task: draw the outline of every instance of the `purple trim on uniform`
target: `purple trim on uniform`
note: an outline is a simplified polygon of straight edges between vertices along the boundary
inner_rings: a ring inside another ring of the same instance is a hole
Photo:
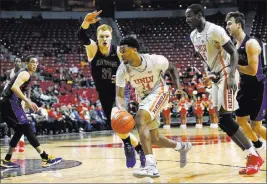
[[[18,97],[14,94],[13,94],[10,100],[9,99],[11,106],[11,107],[17,119],[20,124],[28,124],[29,122],[25,113],[21,106],[21,102]]]
[[[261,58],[261,56],[262,52],[258,57],[258,67],[257,71],[256,76],[259,82],[260,81],[261,81],[266,77],[263,73],[263,68]]]
[[[263,81],[264,85],[263,96],[261,108],[255,120],[253,121],[261,121],[265,118],[267,107],[267,79],[265,79],[264,83]]]

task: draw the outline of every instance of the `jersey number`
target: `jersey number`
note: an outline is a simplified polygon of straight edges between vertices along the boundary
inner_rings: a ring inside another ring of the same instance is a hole
[[[102,68],[102,78],[105,79],[111,79],[112,77],[112,69],[110,68]]]
[[[151,88],[149,84],[150,83],[143,84],[145,83],[142,83],[143,87],[143,90],[150,90]]]

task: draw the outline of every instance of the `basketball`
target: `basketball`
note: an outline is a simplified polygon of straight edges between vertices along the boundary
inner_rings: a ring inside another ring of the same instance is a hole
[[[126,111],[118,111],[112,118],[112,123],[111,121],[112,129],[117,133],[122,134],[129,133],[134,127],[135,123],[134,119],[132,115]]]

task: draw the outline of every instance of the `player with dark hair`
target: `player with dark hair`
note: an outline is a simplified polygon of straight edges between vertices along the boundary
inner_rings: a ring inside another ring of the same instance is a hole
[[[14,129],[15,132],[9,143],[10,146],[4,160],[1,161],[1,166],[5,168],[16,168],[21,167],[17,164],[12,162],[11,161],[12,154],[22,135],[25,135],[30,143],[36,150],[40,155],[43,161],[42,166],[47,167],[57,164],[62,161],[62,158],[54,158],[46,153],[40,145],[30,126],[30,123],[22,107],[21,102],[24,101],[27,107],[35,112],[38,110],[38,106],[23,94],[27,91],[31,78],[31,77],[36,70],[38,65],[38,61],[35,55],[30,55],[25,58],[26,63],[26,67],[19,70],[12,79],[5,87],[1,95],[0,100],[0,110],[2,114],[2,117],[9,127]]]
[[[88,29],[90,25],[96,23],[101,19],[97,16],[103,11],[95,11],[86,15],[82,24],[78,32],[78,37],[85,47],[88,59],[91,65],[92,76],[95,83],[96,89],[99,95],[99,99],[101,103],[104,112],[107,118],[107,125],[111,130],[111,118],[115,112],[113,108],[115,104],[115,78],[116,72],[120,64],[121,57],[119,51],[119,47],[115,45],[111,44],[112,36],[112,29],[109,25],[103,24],[97,27],[97,42],[89,38],[86,33],[86,29]],[[136,164],[135,151],[139,154],[142,167],[145,163],[145,157],[141,145],[136,138],[132,133],[122,134],[117,134],[122,140],[124,144],[124,148],[126,159],[126,166],[131,169]]]
[[[236,41],[236,46],[239,56],[237,68],[240,73],[240,89],[237,95],[237,100],[239,104],[239,108],[235,112],[237,121],[244,131],[248,137],[252,140],[254,147],[259,148],[264,146],[262,142],[259,139],[257,135],[261,136],[262,138],[266,140],[266,128],[262,125],[262,121],[265,115],[267,107],[267,81],[266,76],[263,72],[263,51],[261,44],[257,39],[249,37],[244,31],[245,22],[245,18],[243,14],[239,12],[231,12],[227,14],[227,15],[225,20],[227,24],[226,28],[229,33]],[[251,124],[248,123],[249,117]]]
[[[23,64],[21,58],[17,57],[15,57],[14,60],[15,67],[9,70],[7,70],[5,76],[6,74],[6,85],[10,82],[15,75],[23,66]],[[17,147],[16,146],[15,151],[18,150],[19,150],[19,152],[24,152],[24,135],[22,135]],[[18,149],[17,148],[18,146]]]
[[[187,23],[195,29],[190,33],[190,37],[195,49],[202,57],[206,66],[207,76],[204,81],[212,79],[212,101],[216,109],[219,119],[218,123],[220,127],[242,150],[247,152],[247,164],[246,166],[247,174],[254,174],[258,172],[263,163],[263,159],[258,154],[242,130],[232,117],[234,110],[238,109],[238,104],[236,100],[237,88],[237,84],[239,80],[239,74],[236,70],[238,59],[238,53],[234,45],[227,34],[225,30],[221,27],[205,20],[204,13],[204,8],[198,4],[193,4],[187,8],[185,14]]]
[[[160,113],[168,102],[170,94],[169,88],[162,76],[167,70],[171,76],[174,83],[180,92],[180,84],[179,75],[176,67],[163,56],[161,55],[139,54],[139,44],[136,38],[132,36],[125,36],[120,43],[120,51],[122,55],[123,63],[120,64],[116,76],[116,103],[118,110],[125,110],[124,95],[126,83],[130,82],[131,86],[136,89],[139,99],[139,106],[135,118],[136,127],[137,127],[146,158],[146,162],[145,167],[139,169],[132,174],[137,177],[159,177],[160,175],[156,167],[156,162],[152,150],[152,144],[162,147],[168,148],[172,148],[180,152],[180,168],[184,167],[187,163],[187,153],[192,147],[191,143],[177,142],[159,134],[158,130],[160,121],[159,118]]]

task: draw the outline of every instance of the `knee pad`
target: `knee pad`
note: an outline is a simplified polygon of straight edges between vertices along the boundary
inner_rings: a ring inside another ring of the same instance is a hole
[[[234,120],[232,117],[232,114],[222,114],[224,115],[220,115],[219,119],[219,123],[218,123],[220,128],[225,132],[226,132],[228,136],[231,136],[236,133],[236,132],[239,128],[239,126]]]

